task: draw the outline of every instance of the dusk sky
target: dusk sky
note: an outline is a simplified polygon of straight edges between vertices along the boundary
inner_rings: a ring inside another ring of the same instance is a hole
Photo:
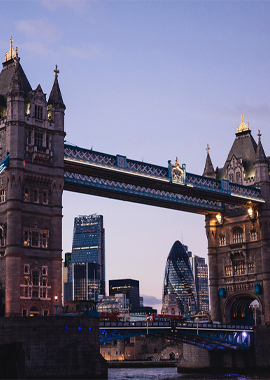
[[[39,84],[48,96],[54,80],[53,70],[56,63],[60,71],[59,82],[66,108],[65,127],[67,142],[86,148],[114,155],[120,154],[132,159],[167,167],[169,160],[185,163],[187,171],[201,175],[204,169],[207,143],[214,167],[224,165],[243,113],[256,141],[258,128],[262,134],[262,141],[266,154],[270,156],[270,1],[84,1],[80,0],[28,1],[2,1],[0,17],[0,53],[3,63],[11,35],[17,47],[22,66],[33,89]],[[106,234],[106,287],[109,279],[132,278],[140,281],[140,294],[161,299],[165,263],[171,247],[176,240],[183,241],[195,255],[207,257],[207,244],[204,225],[204,216],[69,192],[63,192],[63,253],[71,251],[74,217],[80,215],[103,214]]]

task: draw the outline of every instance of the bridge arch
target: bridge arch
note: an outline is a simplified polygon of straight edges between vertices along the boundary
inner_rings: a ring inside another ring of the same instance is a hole
[[[255,295],[248,293],[236,293],[227,299],[224,305],[224,311],[225,319],[226,323],[231,324],[259,325],[263,324],[263,306],[259,298]]]

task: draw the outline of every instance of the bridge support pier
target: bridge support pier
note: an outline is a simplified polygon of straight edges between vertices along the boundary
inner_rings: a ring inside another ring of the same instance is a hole
[[[245,370],[251,369],[255,369],[255,364],[254,359],[253,350],[240,350],[230,351],[212,350],[208,350],[204,348],[189,344],[183,343],[183,349],[182,354],[177,364],[177,369],[178,373],[189,372],[215,372],[219,373],[223,371],[225,372],[230,369]]]

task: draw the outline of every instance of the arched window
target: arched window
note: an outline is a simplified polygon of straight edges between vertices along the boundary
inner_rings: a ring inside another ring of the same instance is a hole
[[[239,227],[235,228],[234,227],[233,234],[233,242],[234,244],[238,243],[242,243],[243,241],[243,229]]]
[[[236,183],[241,184],[241,173],[240,172],[236,172]]]

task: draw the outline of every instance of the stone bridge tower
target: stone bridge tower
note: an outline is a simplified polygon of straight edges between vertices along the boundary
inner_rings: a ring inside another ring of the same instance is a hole
[[[237,128],[236,137],[223,168],[214,170],[210,157],[208,148],[204,175],[212,178],[229,180],[232,193],[234,183],[261,188],[261,195],[265,200],[265,204],[255,208],[247,203],[247,207],[224,205],[224,213],[220,215],[207,215],[206,220],[206,232],[208,240],[209,272],[211,308],[212,320],[227,323],[239,323],[270,324],[270,196],[269,165],[270,159],[266,157],[262,146],[260,131],[258,135],[258,144],[253,138],[248,124],[244,123],[242,114],[242,122]]]
[[[33,91],[21,66],[17,51],[13,47],[11,38],[10,50],[6,55],[0,75],[0,162],[7,158],[0,170],[0,310],[1,316],[49,315],[55,312],[53,305],[55,295],[61,304],[62,282],[62,196],[64,181],[64,112],[65,108],[58,83],[58,73],[57,66],[54,72],[55,76],[53,86],[48,101],[39,84]]]

